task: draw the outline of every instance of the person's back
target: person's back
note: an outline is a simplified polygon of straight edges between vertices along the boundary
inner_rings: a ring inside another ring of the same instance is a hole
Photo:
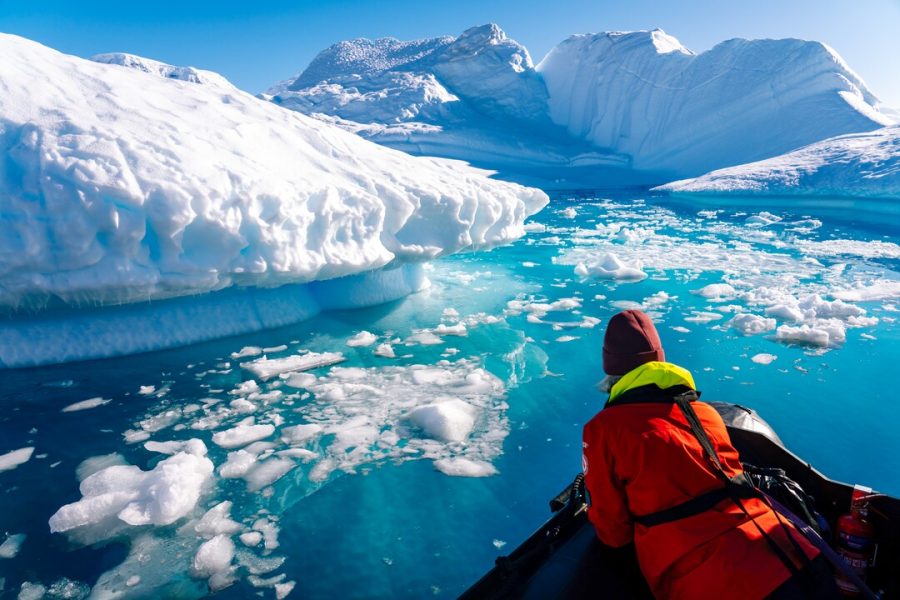
[[[640,311],[627,311],[616,316],[646,341],[628,349],[627,331],[624,354],[617,356],[609,346],[611,329],[615,337],[617,327],[611,322],[604,348],[604,369],[620,377],[610,391],[610,402],[583,428],[585,482],[591,500],[588,514],[600,540],[612,548],[634,542],[642,571],[656,598],[764,598],[795,578],[818,553],[792,526],[785,524],[761,499],[747,497],[737,502],[715,492],[724,488],[723,477],[706,454],[674,397],[696,389],[690,372],[666,362],[653,324]],[[720,415],[706,403],[690,403],[721,464],[724,476],[734,477],[743,471]],[[709,506],[695,506],[697,498],[710,498]]]

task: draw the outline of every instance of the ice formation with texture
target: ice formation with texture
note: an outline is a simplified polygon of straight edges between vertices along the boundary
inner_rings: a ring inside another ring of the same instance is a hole
[[[374,141],[415,154],[430,154],[464,159],[480,165],[567,178],[580,169],[614,179],[659,181],[770,157],[831,136],[873,130],[893,121],[862,81],[831,48],[818,42],[798,40],[728,40],[697,56],[662,30],[575,35],[556,46],[535,68],[526,49],[493,24],[469,29],[457,38],[442,37],[405,43],[391,38],[346,40],[323,50],[297,78],[272,87],[264,96],[277,104],[333,122]]]
[[[778,196],[817,196],[900,199],[900,126],[891,126],[864,133],[849,134],[820,141],[789,153],[753,163],[717,170],[696,178],[669,183],[657,189],[677,193],[722,195],[727,194]]]
[[[0,84],[8,91],[0,97],[0,148],[8,160],[0,185],[0,208],[6,217],[0,220],[0,309],[14,315],[0,326],[0,366],[21,366],[143,351],[294,322],[325,308],[357,306],[390,300],[424,285],[421,275],[402,268],[460,250],[489,248],[522,236],[524,219],[548,202],[544,192],[490,179],[465,165],[407,155],[372,144],[330,125],[281,108],[216,81],[206,85],[172,78],[163,64],[112,57],[107,65],[69,56],[13,35],[0,35]],[[201,295],[176,305],[145,302]],[[209,294],[229,287],[232,295]],[[108,307],[96,312],[76,309]]]

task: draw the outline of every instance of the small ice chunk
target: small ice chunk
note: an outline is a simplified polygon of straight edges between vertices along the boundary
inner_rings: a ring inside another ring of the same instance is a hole
[[[113,516],[130,525],[168,525],[187,515],[196,506],[203,488],[212,475],[213,464],[205,455],[206,448],[199,439],[193,446],[197,453],[180,452],[160,462],[151,471],[143,471],[136,466],[114,465],[92,474],[81,482],[80,489],[83,496],[81,500],[63,506],[49,519],[50,532],[61,532],[102,521]]]
[[[234,557],[235,547],[231,539],[225,534],[215,536],[202,544],[194,556],[192,567],[194,574],[201,577],[208,577],[227,570],[230,566]]]
[[[673,326],[670,328],[674,331],[681,333],[690,333],[690,329],[687,328],[682,326]]]
[[[573,219],[577,217],[577,210],[573,207],[568,207],[564,209],[557,212],[563,217],[569,219]]]
[[[377,341],[377,337],[370,332],[363,330],[350,338],[346,341],[346,345],[352,347],[363,347],[370,346]]]
[[[753,226],[762,227],[780,222],[783,218],[768,212],[764,211],[746,218],[745,222],[749,225]]]
[[[840,321],[830,320],[813,325],[803,324],[797,327],[786,325],[779,326],[774,337],[779,341],[825,347],[831,347],[842,344],[846,338],[846,331],[844,326]]]
[[[264,543],[264,548],[267,550],[273,550],[279,547],[278,537],[279,529],[273,522],[267,519],[259,519],[252,524],[252,529],[259,532],[263,535]]]
[[[281,352],[288,349],[288,346],[285,344],[275,346],[262,348],[262,350],[265,354]]]
[[[559,337],[554,341],[562,343],[569,342],[580,339],[578,336],[564,335]]]
[[[153,385],[148,385],[144,386],[139,386],[138,394],[143,395],[151,395],[156,391],[156,387]]]
[[[393,346],[390,343],[387,342],[380,344],[375,348],[374,353],[377,356],[388,358],[395,358],[396,356]]]
[[[254,547],[259,545],[262,541],[263,537],[261,533],[257,531],[251,531],[243,533],[239,536],[241,543],[248,547]]]
[[[244,450],[237,450],[239,451],[229,453],[226,462],[219,467],[219,473],[222,478],[239,478],[244,476],[257,461],[257,456]]]
[[[275,427],[270,424],[252,425],[254,424],[242,424],[227,430],[215,433],[212,437],[212,441],[217,445],[223,448],[229,449],[236,448],[270,437],[275,432]]]
[[[24,447],[19,449],[8,452],[0,456],[0,472],[11,470],[29,461],[31,458],[34,451],[34,447]]]
[[[292,445],[300,444],[317,435],[322,431],[322,427],[317,424],[301,424],[294,426],[286,427],[281,430],[281,438],[284,443]]]
[[[575,268],[575,274],[584,277],[592,277],[628,281],[638,281],[647,278],[647,274],[643,270],[643,265],[639,262],[629,264],[620,259],[616,254],[609,252],[603,255],[600,259],[594,262],[583,263],[579,262]]]
[[[801,321],[803,318],[803,314],[797,307],[786,304],[777,304],[769,307],[765,311],[767,315],[787,321]]]
[[[296,467],[296,463],[292,460],[288,458],[271,458],[258,463],[249,470],[243,477],[247,484],[247,488],[249,492],[255,492],[274,483]]]
[[[339,352],[325,352],[321,353],[309,352],[304,354],[300,354],[276,359],[261,358],[249,363],[242,363],[241,367],[249,371],[261,380],[265,381],[282,373],[294,371],[305,371],[340,363],[347,359]]]
[[[296,581],[289,581],[287,582],[279,583],[275,584],[274,589],[276,597],[276,600],[282,600],[288,596],[292,591],[296,585]]]
[[[112,400],[100,397],[95,397],[89,399],[77,402],[64,407],[60,412],[72,412],[85,410],[95,408],[109,403]]]
[[[45,597],[47,590],[45,586],[40,583],[26,582],[22,582],[19,593],[17,597],[18,600],[41,600]]]
[[[719,313],[715,312],[692,311],[692,315],[684,317],[684,321],[695,323],[706,323],[722,319],[723,315]]]
[[[434,461],[435,468],[448,476],[477,477],[485,477],[495,475],[498,471],[493,465],[487,462],[478,460],[471,460],[460,456],[455,458],[447,458]]]
[[[451,399],[440,402],[417,407],[409,413],[408,419],[423,431],[430,437],[444,441],[463,441],[470,433],[474,427],[477,409],[471,405],[459,399]]]
[[[436,345],[444,343],[443,339],[429,330],[421,330],[406,338],[405,342],[408,344],[432,345]]]
[[[507,542],[498,539],[494,539],[492,543],[493,543],[494,547],[498,549],[502,549],[507,543]]]
[[[282,376],[286,377],[285,383],[290,387],[301,389],[306,389],[315,384],[317,379],[315,375],[308,373],[292,373]]]
[[[730,323],[731,327],[745,335],[751,335],[764,333],[773,330],[776,326],[776,322],[774,318],[766,318],[756,315],[748,313],[743,313],[735,316]]]
[[[258,409],[257,405],[244,398],[239,398],[229,402],[229,407],[236,412],[240,414],[246,414],[254,412]]]
[[[726,283],[717,283],[707,285],[700,289],[696,290],[692,290],[692,293],[708,299],[712,302],[722,302],[736,298],[737,292],[734,287]]]
[[[220,535],[232,535],[238,532],[242,529],[241,525],[230,518],[230,511],[233,503],[229,501],[223,501],[208,510],[194,526],[194,530],[203,537],[210,538]]]
[[[766,365],[770,364],[777,359],[777,356],[772,354],[766,353],[759,353],[750,358],[753,362],[759,364]]]
[[[181,452],[186,452],[190,454],[205,455],[207,450],[204,444],[200,440],[194,439],[189,440],[173,441],[162,442],[149,441],[144,444],[144,448],[148,451],[171,455]]]
[[[24,534],[10,534],[0,546],[0,559],[13,559],[18,553],[27,536]]]
[[[436,335],[467,336],[468,332],[465,324],[460,322],[453,325],[440,324],[432,330]]]
[[[263,351],[262,348],[254,346],[244,346],[241,350],[237,352],[231,353],[230,357],[235,360],[237,359],[255,356],[262,354]]]
[[[137,575],[133,575],[128,578],[126,582],[126,586],[129,587],[133,587],[140,583],[141,579],[141,577]]]

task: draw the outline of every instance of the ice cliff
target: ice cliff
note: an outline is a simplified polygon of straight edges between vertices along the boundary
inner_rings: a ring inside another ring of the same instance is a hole
[[[674,182],[657,188],[665,191],[696,194],[725,194],[783,196],[818,196],[876,198],[900,200],[900,125],[868,132],[834,137],[770,159],[714,171],[697,178]]]
[[[799,40],[729,40],[697,56],[661,30],[572,36],[557,46],[535,68],[526,49],[494,25],[471,28],[458,37],[402,42],[392,39],[343,41],[323,51],[295,80],[272,88],[264,96],[277,104],[333,122],[374,141],[415,154],[431,154],[468,160],[479,165],[520,171],[544,168],[546,175],[565,177],[580,168],[605,174],[606,180],[659,181],[770,157],[831,136],[871,130],[893,122],[858,76],[825,44]]]
[[[459,250],[489,248],[522,236],[524,219],[548,202],[544,192],[492,180],[466,166],[428,158],[416,158],[378,146],[322,122],[275,106],[236,89],[220,78],[192,80],[188,71],[171,71],[168,65],[119,55],[108,60],[134,69],[71,57],[16,36],[0,34],[0,150],[5,158],[0,171],[0,308],[7,316],[0,325],[0,365],[15,366],[109,355],[207,339],[221,333],[231,334],[311,315],[325,303],[348,305],[383,301],[422,284],[412,265]],[[213,292],[227,288],[249,289],[246,295],[216,296],[218,314],[197,319],[181,315],[141,325],[134,303]],[[65,328],[56,321],[59,311],[127,304],[124,309],[66,313]],[[289,284],[292,296],[279,298],[271,289]],[[357,276],[344,287],[326,281],[346,276]],[[88,342],[110,327],[95,345]],[[116,330],[115,315],[126,316]],[[316,281],[314,288],[295,288]]]

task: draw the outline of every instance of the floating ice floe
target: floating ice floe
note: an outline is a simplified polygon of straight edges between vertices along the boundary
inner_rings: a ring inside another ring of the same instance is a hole
[[[73,412],[91,409],[108,404],[112,400],[101,397],[96,397],[81,401],[68,405],[61,410],[61,412]]]
[[[26,447],[8,452],[0,456],[0,472],[11,470],[29,461],[33,455],[34,447]]]
[[[585,262],[579,262],[575,267],[575,274],[584,277],[593,277],[626,281],[639,281],[645,279],[647,275],[643,270],[643,266],[640,262],[626,263],[615,254],[608,251],[597,260]]]
[[[346,341],[346,345],[352,347],[364,347],[373,345],[377,341],[377,337],[370,332],[364,330],[359,332]]]
[[[202,441],[194,439],[191,443],[189,451],[178,453],[160,462],[151,471],[143,471],[139,467],[116,465],[105,468],[87,477],[80,483],[81,500],[61,507],[49,520],[50,530],[54,532],[62,532],[81,527],[97,526],[102,528],[108,519],[116,519],[129,526],[148,525],[168,525],[187,515],[196,505],[200,497],[201,491],[212,475],[214,465],[206,456],[206,448]]]
[[[27,537],[25,534],[9,534],[0,546],[0,559],[11,559],[16,557]]]
[[[748,313],[742,313],[733,317],[729,324],[734,329],[745,335],[752,335],[764,333],[772,330],[776,328],[776,320],[772,318],[766,318],[756,315]]]
[[[241,367],[250,372],[263,381],[270,379],[282,373],[291,372],[306,371],[339,363],[347,360],[341,352],[308,352],[306,353],[275,359],[268,359],[264,357],[248,363],[242,363]]]
[[[777,356],[772,354],[766,353],[758,353],[751,357],[752,362],[759,364],[766,365],[770,364],[776,360]]]

